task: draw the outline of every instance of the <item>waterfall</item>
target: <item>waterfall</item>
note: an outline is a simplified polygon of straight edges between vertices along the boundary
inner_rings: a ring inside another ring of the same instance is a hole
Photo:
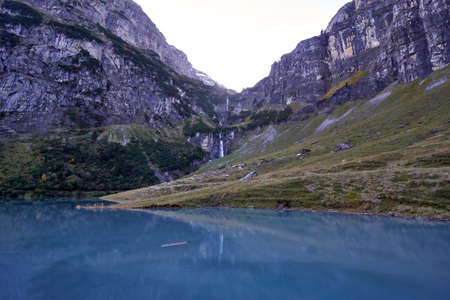
[[[223,158],[224,156],[224,146],[222,136],[222,132],[220,132],[219,137],[219,158]]]
[[[224,145],[222,133],[221,131],[219,134],[219,158],[223,158],[224,156]],[[229,110],[229,99],[227,96],[226,103],[226,112],[230,111]],[[219,124],[222,128],[222,120],[220,120]],[[226,119],[226,116],[225,117]]]

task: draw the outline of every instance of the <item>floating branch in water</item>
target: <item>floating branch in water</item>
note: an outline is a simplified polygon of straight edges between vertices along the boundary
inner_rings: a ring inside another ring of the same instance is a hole
[[[187,245],[191,242],[187,241],[183,241],[183,242],[170,243],[161,245],[162,249],[163,248],[178,246]]]

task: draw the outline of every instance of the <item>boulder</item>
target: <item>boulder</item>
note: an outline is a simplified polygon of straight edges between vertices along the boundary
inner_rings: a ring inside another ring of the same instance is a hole
[[[336,152],[340,152],[342,151],[351,149],[352,147],[351,145],[347,143],[344,143],[336,146],[334,151]]]

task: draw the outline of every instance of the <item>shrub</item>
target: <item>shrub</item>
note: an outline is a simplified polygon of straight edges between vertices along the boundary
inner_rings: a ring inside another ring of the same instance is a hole
[[[250,122],[247,126],[248,129],[253,129],[257,127],[264,126],[274,123],[278,123],[287,121],[291,115],[292,115],[293,111],[291,107],[287,106],[286,108],[281,111],[273,110],[265,110],[258,112],[251,113]]]
[[[257,112],[252,114],[251,117],[251,122],[246,126],[250,129],[256,128],[257,127],[264,126],[268,125],[277,121],[278,116],[278,112],[275,110],[265,110],[263,111]]]
[[[21,25],[28,28],[31,27],[36,26],[40,24],[42,20],[40,19],[36,19],[27,17],[19,16],[13,16],[8,14],[4,14],[0,13],[0,25],[4,26],[8,24],[9,25]]]
[[[69,72],[78,72],[85,68],[90,71],[94,72],[103,68],[102,67],[101,62],[96,59],[90,56],[89,52],[84,49],[82,49],[77,55],[72,58],[72,64],[70,65],[63,64],[59,64],[59,67]]]
[[[278,113],[277,122],[286,122],[292,114],[293,112],[292,108],[289,106],[286,107],[286,108]]]
[[[206,133],[215,132],[216,128],[211,127],[205,123],[204,123],[202,119],[197,120],[193,121],[195,122],[191,122],[191,120],[187,120],[184,125],[183,130],[184,135],[187,136],[193,136],[197,133]]]
[[[33,18],[31,19],[37,19],[41,20],[42,18],[39,12],[34,9],[31,7],[25,4],[20,2],[7,0],[2,4],[2,8],[16,13],[26,17]]]
[[[197,160],[202,160],[204,156],[204,152],[200,147],[196,147],[188,143],[157,141],[149,140],[151,141],[143,141],[142,146],[150,161],[155,164],[158,165],[161,171],[168,171],[179,170],[186,171],[193,166],[193,162]]]
[[[357,83],[358,82],[369,75],[368,71],[359,70],[361,71],[358,71],[348,78],[331,87],[329,91],[322,97],[322,100],[326,100],[329,99],[334,96],[334,94],[343,88],[346,87],[350,86]]]
[[[55,31],[68,37],[74,39],[83,40],[94,41],[99,43],[103,43],[103,41],[97,37],[92,33],[88,30],[83,27],[76,25],[70,25],[61,23],[54,21],[50,21],[49,25],[54,28]]]
[[[13,48],[19,44],[20,42],[20,37],[14,34],[10,33],[6,31],[1,30],[0,33],[0,44],[3,45],[7,46],[9,48]]]
[[[2,4],[2,8],[17,14],[13,16],[14,15],[0,13],[0,25],[21,25],[27,27],[31,27],[39,25],[42,23],[42,17],[40,13],[34,9],[27,5],[20,2],[14,1],[6,1]]]

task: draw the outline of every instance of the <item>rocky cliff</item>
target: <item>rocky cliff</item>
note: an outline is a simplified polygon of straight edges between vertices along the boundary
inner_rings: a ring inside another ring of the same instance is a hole
[[[135,3],[128,0],[108,1],[36,0],[22,1],[0,0],[0,196],[63,196],[87,193],[95,195],[145,186],[174,179],[194,170],[198,164],[218,156],[220,143],[219,138],[220,110],[225,104],[229,92],[215,83],[206,75],[194,69],[182,52],[169,45],[156,27]],[[205,120],[209,125],[190,142],[183,125],[198,119]],[[206,145],[203,136],[209,136]]]
[[[115,1],[43,1],[35,0],[26,2],[10,1],[0,1],[0,101],[1,123],[0,134],[9,137],[22,133],[38,132],[45,133],[55,128],[71,126],[82,127],[94,127],[120,123],[140,123],[162,127],[181,122],[197,114],[214,115],[214,102],[220,102],[226,91],[218,87],[195,80],[198,76],[182,52],[167,44],[162,34],[135,3],[127,0]]]
[[[294,51],[283,56],[279,62],[274,63],[269,76],[258,83],[255,87],[244,90],[234,101],[237,108],[251,108],[254,103],[287,105],[293,102],[299,103],[306,112],[331,103],[340,103],[354,99],[361,99],[374,94],[396,81],[407,82],[424,77],[434,71],[442,68],[450,63],[450,0],[355,0],[342,7],[323,32],[319,36],[300,42]]]
[[[210,85],[215,85],[214,81],[207,75],[193,68],[186,55],[178,49],[168,44],[164,36],[155,25],[136,3],[131,0],[125,0],[105,1],[99,0],[89,1],[67,0],[28,0],[27,2],[44,13],[70,23],[88,27],[92,24],[99,24],[118,36],[131,45],[144,50],[152,50],[160,56],[161,61],[177,72],[195,79],[201,80]]]

